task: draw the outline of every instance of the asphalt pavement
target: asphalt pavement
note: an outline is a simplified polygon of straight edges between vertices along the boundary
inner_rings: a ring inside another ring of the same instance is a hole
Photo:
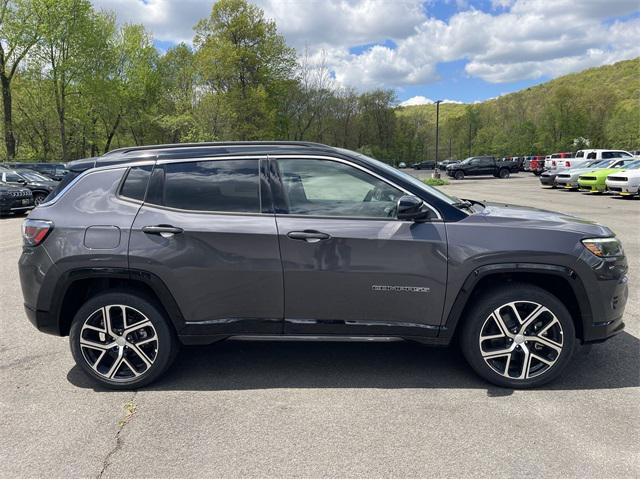
[[[222,342],[213,346],[184,348],[168,374],[154,386],[135,392],[116,392],[95,388],[73,363],[67,339],[41,334],[29,323],[23,311],[17,268],[21,248],[20,217],[0,220],[0,477],[257,477],[403,477],[609,477],[640,478],[640,275],[640,201],[541,189],[533,175],[520,174],[504,181],[492,178],[453,180],[441,189],[459,197],[498,201],[556,210],[608,224],[622,240],[630,263],[630,297],[626,312],[627,331],[601,345],[579,348],[563,377],[547,387],[529,391],[514,391],[490,386],[473,374],[455,348],[432,348],[411,343]]]

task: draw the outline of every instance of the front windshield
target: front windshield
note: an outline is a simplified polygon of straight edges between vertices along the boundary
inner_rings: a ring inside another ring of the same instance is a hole
[[[398,176],[423,190],[429,194],[451,205],[461,202],[460,199],[446,194],[434,187],[427,185],[417,178],[403,171],[397,169],[381,161],[372,158],[360,153],[345,149],[339,148],[337,149],[347,155],[359,157],[373,163],[393,176]]]
[[[33,182],[36,182],[49,181],[49,179],[35,172],[24,172],[22,171],[18,173],[23,177]]]
[[[618,161],[616,160],[601,160],[592,166],[594,167],[601,168],[605,168],[609,166],[615,162],[613,161]]]
[[[473,158],[474,157],[469,157],[465,159],[460,162],[460,164],[468,164]]]
[[[625,169],[640,169],[640,160],[637,160],[630,163],[625,166]]]

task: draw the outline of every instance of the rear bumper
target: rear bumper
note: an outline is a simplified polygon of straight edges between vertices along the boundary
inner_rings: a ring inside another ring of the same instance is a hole
[[[32,308],[25,304],[24,307],[26,315],[29,320],[39,331],[57,336],[61,336],[61,332],[58,323],[50,313],[46,311],[40,311]]]

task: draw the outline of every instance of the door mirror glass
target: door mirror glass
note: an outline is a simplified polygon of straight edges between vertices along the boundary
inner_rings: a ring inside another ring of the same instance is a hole
[[[424,222],[429,220],[431,216],[431,211],[426,206],[423,201],[416,197],[411,195],[404,195],[397,200],[397,218],[400,220],[420,222]]]

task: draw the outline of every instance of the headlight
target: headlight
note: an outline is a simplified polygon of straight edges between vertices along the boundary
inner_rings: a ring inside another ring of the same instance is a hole
[[[624,254],[621,242],[616,238],[611,237],[609,238],[591,238],[582,240],[583,245],[593,254],[599,257],[610,257],[623,256]]]

